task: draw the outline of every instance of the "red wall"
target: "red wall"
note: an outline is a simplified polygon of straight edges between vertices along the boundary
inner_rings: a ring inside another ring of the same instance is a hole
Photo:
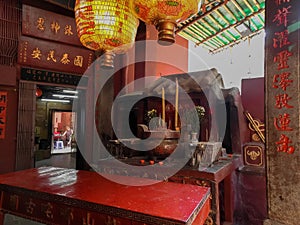
[[[145,76],[161,76],[188,72],[188,40],[183,38],[176,34],[175,43],[169,46],[165,46],[157,45],[155,49],[152,45],[149,46],[146,42],[146,47],[145,51],[147,56],[155,59],[155,62],[146,62],[145,71]],[[156,29],[153,25],[146,25],[146,40],[152,40],[157,41],[158,37],[158,33]]]
[[[155,76],[159,77],[164,75],[177,74],[188,72],[188,41],[178,35],[175,36],[175,44],[168,46],[162,46],[158,44],[157,45],[158,33],[154,25],[147,25],[141,21],[137,34],[136,41],[141,41],[137,44],[138,48],[133,48],[128,51],[126,55],[117,55],[115,58],[115,67],[125,65],[128,59],[132,59],[135,60],[135,64],[123,68],[115,72],[114,77],[114,95],[116,96],[123,87],[134,80],[149,76]],[[134,91],[133,89],[129,89],[129,92]]]
[[[264,108],[264,77],[258,77],[260,78],[243,79],[242,82],[242,91],[241,95],[244,108],[246,110],[255,118],[257,118],[263,121],[265,116],[264,113],[265,109]]]
[[[0,65],[0,85],[16,86],[16,76],[17,72],[16,67],[13,67]]]
[[[7,91],[8,93],[7,99],[6,126],[5,139],[1,140],[0,138],[0,173],[12,172],[15,168],[16,148],[17,112],[18,107],[17,103],[18,97],[18,93],[16,87],[15,88],[16,82],[16,68],[12,67],[4,66],[0,65],[0,91]]]
[[[244,110],[249,112],[254,119],[263,122],[265,121],[265,110],[264,105],[265,107],[264,98],[264,77],[258,77],[260,78],[243,79],[242,82],[242,87],[241,96],[244,109]],[[247,129],[248,131],[248,137],[246,141],[247,142],[251,141],[251,136],[254,132]],[[249,121],[246,122],[249,123]]]

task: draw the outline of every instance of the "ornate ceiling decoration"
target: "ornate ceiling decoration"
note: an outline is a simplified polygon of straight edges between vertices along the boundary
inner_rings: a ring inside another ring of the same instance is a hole
[[[216,53],[223,50],[228,47],[233,46],[244,40],[250,38],[259,33],[263,30],[265,22],[265,0],[205,0],[201,9],[198,13],[187,20],[179,24],[176,33],[184,38],[194,42],[198,46],[202,46],[208,49],[212,53]]]

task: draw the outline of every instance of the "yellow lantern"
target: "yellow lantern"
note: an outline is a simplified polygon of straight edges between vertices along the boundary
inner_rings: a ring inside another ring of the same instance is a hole
[[[75,16],[77,28],[77,32],[81,42],[84,46],[92,50],[105,52],[104,62],[101,65],[105,67],[113,67],[113,59],[115,55],[124,53],[131,48],[135,40],[137,29],[139,23],[138,19],[134,16],[128,0],[76,0],[75,9]]]
[[[158,38],[159,43],[165,45],[169,45],[175,42],[175,31],[177,23],[186,19],[192,15],[198,12],[200,0],[133,0],[132,7],[138,18],[146,23],[155,25],[159,33]]]

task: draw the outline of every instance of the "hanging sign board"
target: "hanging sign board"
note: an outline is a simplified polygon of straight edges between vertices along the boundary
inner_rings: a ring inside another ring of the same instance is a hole
[[[68,74],[59,72],[49,71],[30,68],[22,67],[21,70],[21,79],[23,80],[32,81],[40,83],[47,83],[65,85],[78,86],[80,81],[80,86],[87,86],[88,78],[87,76],[81,76],[72,74]]]
[[[78,47],[53,42],[49,41],[32,38],[30,37],[23,36],[19,38],[18,59],[18,63],[22,65],[26,65],[32,67],[47,69],[54,71],[65,72],[82,75],[93,61],[94,57],[93,51],[85,49]]]
[[[76,27],[75,19],[71,17],[66,16],[26,5],[23,5],[22,12],[23,17],[22,20],[22,34],[27,36],[31,36],[48,40],[60,42],[64,43],[84,47],[81,43],[77,34]]]

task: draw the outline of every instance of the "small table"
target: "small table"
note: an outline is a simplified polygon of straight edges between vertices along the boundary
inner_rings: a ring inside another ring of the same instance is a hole
[[[199,171],[198,168],[191,168],[190,166],[186,166],[173,176],[168,181],[179,183],[197,185],[211,188],[212,199],[211,206],[211,212],[209,218],[211,222],[210,224],[217,225],[221,225],[221,208],[226,206],[224,214],[224,218],[226,222],[233,222],[234,193],[234,189],[232,185],[232,176],[234,172],[238,167],[242,165],[241,155],[232,155],[231,157],[227,157],[221,158],[211,166],[203,170]],[[220,199],[220,190],[223,189],[224,201],[222,206]],[[222,187],[219,186],[222,185]]]
[[[4,214],[9,213],[47,224],[74,225],[123,224],[121,225],[159,225],[163,224],[168,225],[202,225],[209,214],[210,206],[210,189],[205,187],[200,187],[193,185],[185,185],[174,183],[162,182],[146,186],[128,186],[115,183],[104,178],[95,172],[50,167],[37,168],[0,175],[0,225],[2,225],[4,220]],[[116,179],[131,179],[135,183],[144,182],[145,179],[112,175]]]

